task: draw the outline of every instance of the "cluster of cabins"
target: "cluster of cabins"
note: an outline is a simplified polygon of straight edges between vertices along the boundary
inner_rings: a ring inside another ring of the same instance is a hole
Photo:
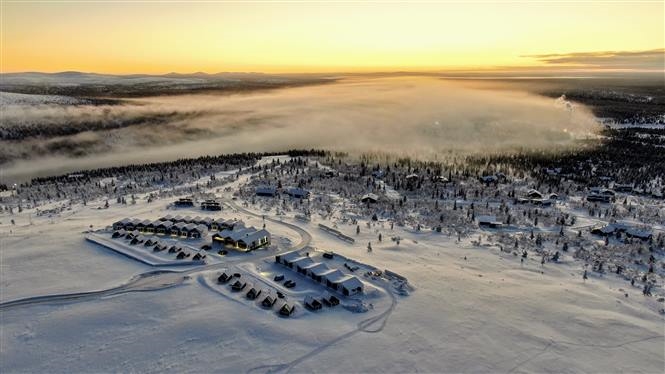
[[[204,217],[196,216],[196,217],[176,215],[177,216],[167,215],[160,218],[159,221],[169,221],[177,223],[181,222],[188,223],[194,223],[206,226],[209,231],[220,231],[230,229],[232,229],[238,225],[244,225],[242,221],[234,220],[226,220],[221,218],[215,219],[211,217]]]
[[[277,313],[281,316],[288,317],[295,311],[296,305],[286,300],[281,292],[276,292],[271,289],[267,289],[247,281],[240,273],[233,274],[222,272],[217,279],[218,284],[229,284],[230,289],[234,292],[245,292],[245,297],[249,300],[255,300],[259,302],[260,306],[266,309],[271,309],[276,306]],[[322,309],[323,306],[332,307],[340,304],[339,298],[326,291],[321,295],[317,297],[308,295],[304,299],[304,306],[308,309],[314,311]]]
[[[221,211],[222,208],[220,203],[214,200],[206,200],[201,203],[201,209],[211,211]],[[173,202],[174,207],[184,207],[182,208],[190,207],[194,207],[195,203],[192,198],[181,198]]]
[[[113,229],[116,233],[120,230],[127,232],[136,231],[143,234],[169,235],[175,237],[198,239],[204,237],[210,231],[217,231],[212,238],[212,245],[230,247],[242,251],[250,251],[271,244],[271,235],[267,230],[250,227],[245,227],[243,221],[233,220],[215,219],[208,217],[203,218],[199,217],[192,218],[188,216],[174,216],[168,215],[154,221],[127,218],[113,223]]]
[[[166,251],[176,255],[176,259],[181,260],[191,257],[191,253],[184,247],[175,245],[170,245],[166,242],[152,237],[147,237],[137,230],[129,232],[122,229],[116,231],[112,234],[112,238],[117,239],[123,238],[130,242],[128,243],[133,246],[142,244],[147,248],[152,248],[154,252]],[[197,261],[202,261],[206,258],[206,254],[202,252],[197,252],[191,259]]]
[[[224,272],[219,275],[217,282],[220,284],[229,284],[232,291],[237,292],[245,292],[246,299],[253,300],[258,300],[261,306],[266,309],[271,309],[277,304],[277,313],[282,316],[287,317],[291,315],[295,310],[295,304],[289,302],[283,299],[283,295],[273,293],[271,290],[268,290],[246,281],[239,273],[235,274],[231,274]]]
[[[296,271],[300,274],[309,278],[327,287],[344,295],[349,296],[362,293],[364,288],[362,283],[357,277],[346,274],[337,269],[331,269],[326,264],[314,261],[307,255],[303,255],[297,251],[292,251],[275,256],[276,262]]]
[[[241,224],[237,224],[232,227],[223,229],[219,232],[214,234],[212,238],[213,247],[218,247],[222,246],[227,247],[231,247],[237,250],[246,252],[266,246],[269,246],[271,242],[271,235],[266,229],[257,229],[253,227],[245,227]]]
[[[114,231],[123,230],[127,232],[131,232],[135,230],[141,233],[145,234],[168,235],[178,237],[197,239],[204,237],[208,233],[209,227],[203,223],[196,221],[176,221],[161,219],[155,221],[126,218],[116,222],[112,225]]]
[[[304,198],[308,198],[310,194],[308,190],[298,187],[289,187],[291,188],[282,189],[283,193],[294,198],[302,199]],[[272,197],[276,196],[279,192],[277,187],[273,186],[263,185],[256,187],[255,192],[257,196]]]
[[[652,239],[653,235],[650,231],[637,228],[628,224],[620,223],[611,223],[605,226],[593,228],[591,231],[592,234],[602,236],[608,236],[615,235],[623,233],[627,237],[632,238],[636,238],[642,240],[648,240]]]

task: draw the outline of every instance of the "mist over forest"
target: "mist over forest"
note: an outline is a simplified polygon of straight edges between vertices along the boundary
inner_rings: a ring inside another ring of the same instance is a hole
[[[542,79],[463,79],[433,75],[384,75],[350,75],[345,77],[287,78],[272,81],[283,85],[267,89],[245,90],[215,90],[195,75],[153,79],[141,76],[122,83],[125,90],[140,87],[126,97],[43,95],[2,92],[3,121],[0,127],[0,140],[3,144],[0,158],[6,179],[16,180],[95,167],[168,160],[211,154],[250,151],[277,151],[293,148],[322,148],[354,153],[371,152],[388,152],[434,159],[442,154],[496,152],[520,149],[542,149],[571,146],[575,140],[592,136],[600,127],[591,109],[570,97],[579,98],[584,89],[584,78],[565,80],[549,77]],[[59,84],[55,78],[40,86],[33,77],[15,77],[7,81],[15,87],[34,87],[17,91],[48,93],[90,91],[90,86],[108,85],[116,80],[106,77],[76,77],[76,84]],[[144,87],[159,87],[167,94],[156,96],[144,95],[154,93]]]

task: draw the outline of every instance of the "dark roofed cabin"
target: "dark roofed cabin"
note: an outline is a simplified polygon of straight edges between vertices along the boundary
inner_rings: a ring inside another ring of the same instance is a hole
[[[329,294],[324,294],[321,299],[322,303],[327,306],[329,307],[333,307],[334,306],[339,305],[340,301],[336,296]]]
[[[237,292],[240,291],[246,287],[246,282],[242,280],[238,279],[231,285],[232,290]]]
[[[305,307],[311,310],[318,310],[322,309],[323,306],[321,302],[315,298],[314,298],[310,296],[306,296],[304,300],[304,303]]]
[[[291,315],[295,310],[295,305],[290,304],[285,302],[279,308],[279,315],[282,316],[287,317]]]
[[[207,200],[202,203],[201,204],[201,208],[202,210],[215,211],[220,211],[222,210],[221,205],[220,203],[213,200]]]
[[[248,299],[253,300],[257,298],[262,292],[262,290],[261,289],[256,287],[257,286],[254,286],[250,288],[251,289],[247,292],[246,296]]]
[[[271,295],[266,295],[263,299],[261,303],[261,305],[265,308],[270,308],[276,303],[277,299],[277,298]]]
[[[193,207],[194,205],[194,203],[192,199],[190,198],[180,198],[174,202],[174,205],[177,207]]]
[[[273,197],[276,195],[277,191],[275,187],[271,186],[261,186],[257,187],[255,192],[257,196],[260,196]]]
[[[222,284],[226,283],[232,279],[233,278],[232,275],[231,275],[224,272],[218,277],[218,283]]]

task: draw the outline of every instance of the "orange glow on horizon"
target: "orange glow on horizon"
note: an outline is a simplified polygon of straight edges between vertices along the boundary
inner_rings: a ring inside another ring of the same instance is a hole
[[[547,63],[536,55],[610,51],[644,51],[664,48],[664,2],[616,3],[612,2],[558,3],[495,2],[449,3],[234,3],[40,3],[2,2],[1,72],[37,71],[52,72],[71,70],[118,74],[141,73],[250,71],[263,72],[341,72],[524,69],[547,68],[662,70],[658,59],[645,60],[651,65],[639,65],[641,57],[624,58],[627,65],[595,66],[586,55],[578,58],[583,63]]]

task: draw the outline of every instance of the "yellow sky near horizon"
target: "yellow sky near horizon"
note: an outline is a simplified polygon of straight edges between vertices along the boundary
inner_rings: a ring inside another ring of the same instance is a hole
[[[533,55],[612,51],[644,51],[664,48],[664,2],[486,2],[364,3],[354,2],[330,3],[142,2],[14,2],[2,1],[1,72],[36,71],[52,72],[70,70],[106,73],[141,73],[246,71],[291,72],[360,71],[519,68],[574,66],[594,68],[600,60],[589,61],[587,55],[548,64]],[[658,56],[641,66],[642,57],[631,56],[607,67],[663,70]]]

